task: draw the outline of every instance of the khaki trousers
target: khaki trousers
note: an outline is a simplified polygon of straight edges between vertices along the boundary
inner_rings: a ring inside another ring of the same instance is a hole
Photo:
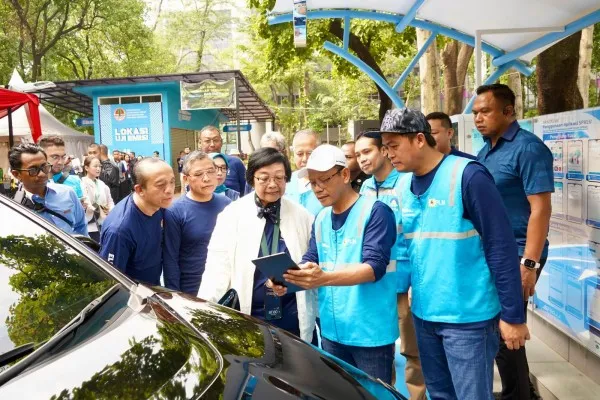
[[[397,303],[399,319],[399,326],[401,343],[400,346],[400,353],[406,358],[405,375],[405,380],[411,400],[426,400],[426,388],[419,357],[419,353],[414,325],[412,315],[409,304],[408,293],[397,293]],[[395,375],[395,368],[393,370]],[[395,376],[393,378],[395,382]]]

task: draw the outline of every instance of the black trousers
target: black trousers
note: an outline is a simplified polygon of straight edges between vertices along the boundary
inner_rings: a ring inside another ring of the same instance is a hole
[[[522,347],[518,350],[512,350],[508,349],[504,341],[501,340],[498,354],[495,358],[502,384],[502,391],[501,400],[527,400],[531,399],[531,395],[532,385],[529,378],[529,370],[525,347]],[[536,283],[547,260],[545,259],[540,260],[541,267],[537,270]],[[525,317],[527,317],[527,301],[524,302]]]

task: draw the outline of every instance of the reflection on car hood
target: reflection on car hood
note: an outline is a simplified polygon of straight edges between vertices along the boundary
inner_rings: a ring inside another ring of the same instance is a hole
[[[0,398],[57,399],[91,398],[130,399],[241,399],[245,398],[266,399],[394,399],[403,398],[392,389],[344,363],[339,363],[292,335],[237,312],[184,294],[163,291],[158,294],[140,286],[136,295],[149,296],[146,303],[131,308],[106,330],[78,346],[25,372],[0,388]]]
[[[326,399],[396,399],[404,398],[390,387],[368,376],[361,371],[342,362],[337,362],[326,353],[318,351],[295,336],[233,310],[180,293],[162,293],[158,295],[180,315],[188,321],[208,340],[217,348],[224,360],[223,371],[216,382],[207,393],[207,398],[218,398],[218,393],[223,393],[223,399],[235,399],[244,398],[244,394],[260,399],[292,399],[303,398]]]
[[[23,373],[0,388],[0,399],[50,399],[96,398],[103,399],[146,399],[151,397],[158,399],[199,399],[217,377],[222,367],[222,360],[211,345],[199,337],[195,331],[180,321],[158,300],[150,298],[142,310],[127,312],[108,329],[78,346]]]

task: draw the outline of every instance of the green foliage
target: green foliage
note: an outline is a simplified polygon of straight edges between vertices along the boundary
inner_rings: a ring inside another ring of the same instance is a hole
[[[152,31],[144,23],[146,4],[141,0],[63,0],[50,2],[43,0],[8,0],[0,3],[0,47],[2,59],[0,63],[0,81],[7,82],[13,68],[17,68],[26,81],[84,79],[104,77],[142,75],[163,71],[175,63],[173,58],[159,49],[154,40]]]
[[[173,71],[197,71],[209,69],[212,63],[210,59],[206,60],[207,55],[212,57],[220,50],[214,47],[222,42],[231,40],[231,24],[236,22],[229,11],[233,6],[233,0],[182,0],[183,10],[166,12],[159,16],[157,23],[156,36],[164,51],[174,59]]]
[[[31,342],[40,343],[48,339],[64,326],[82,310],[84,306],[108,290],[115,282],[94,269],[84,266],[89,262],[73,252],[67,250],[63,243],[51,235],[43,235],[32,237],[11,235],[0,239],[0,264],[16,271],[8,280],[14,292],[20,295],[19,301],[10,307],[6,324],[9,336],[16,346]]]
[[[242,70],[257,91],[275,111],[281,132],[289,139],[296,130],[307,127],[323,132],[326,126],[346,126],[348,119],[377,119],[380,102],[377,96],[377,87],[367,76],[345,60],[324,50],[322,45],[326,40],[342,46],[342,40],[335,34],[342,31],[334,25],[340,20],[308,20],[307,48],[295,48],[293,42],[293,31],[291,23],[269,26],[267,20],[267,13],[275,2],[268,0],[249,0],[247,5],[258,12],[251,20],[248,32],[251,39],[247,45],[241,46],[241,50],[247,55]],[[416,40],[415,30],[411,28],[401,34],[396,33],[394,24],[354,19],[350,30],[361,42],[390,83],[394,82],[407,65],[416,51],[414,44]],[[418,97],[419,93],[418,79],[408,79],[405,84],[405,90],[409,96]],[[294,101],[293,94],[300,95],[299,101]],[[278,100],[277,96],[285,96],[283,101]]]

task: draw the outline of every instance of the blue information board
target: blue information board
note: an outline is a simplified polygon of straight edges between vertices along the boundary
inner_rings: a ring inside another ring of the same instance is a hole
[[[164,134],[162,116],[162,103],[158,102],[152,103],[100,105],[100,125],[101,143],[105,144],[111,151],[116,149],[127,152],[132,151],[137,155],[150,156],[157,150],[164,159]]]

